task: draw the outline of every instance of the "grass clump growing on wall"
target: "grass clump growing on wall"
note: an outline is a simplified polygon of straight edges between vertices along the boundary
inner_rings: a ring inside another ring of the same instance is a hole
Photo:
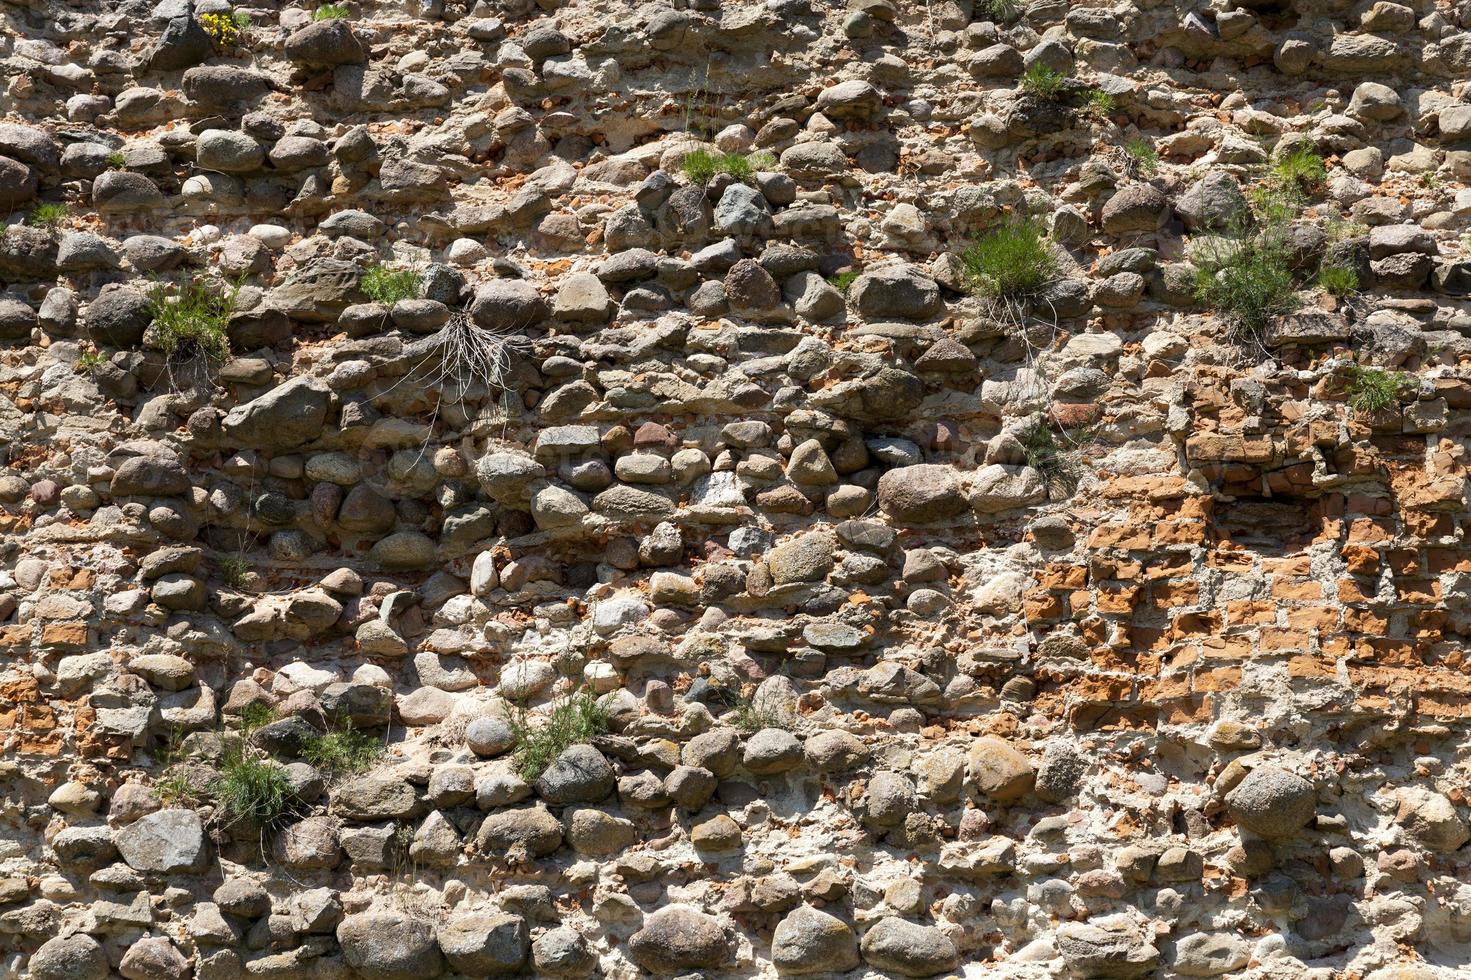
[[[972,294],[993,298],[1020,300],[1035,295],[1052,280],[1057,270],[1056,260],[1037,220],[1028,218],[1010,221],[983,234],[962,251],[959,258],[963,277]]]
[[[536,779],[570,746],[587,742],[609,730],[609,716],[590,691],[583,691],[558,702],[540,723],[534,724],[523,714],[514,719],[511,725],[516,744],[516,768],[528,782]]]

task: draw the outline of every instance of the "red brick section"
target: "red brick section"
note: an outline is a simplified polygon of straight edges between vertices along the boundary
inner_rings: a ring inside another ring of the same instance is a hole
[[[1118,725],[1151,707],[1160,721],[1209,718],[1210,698],[1235,690],[1252,664],[1283,669],[1293,681],[1349,683],[1362,711],[1385,711],[1411,703],[1423,717],[1451,720],[1471,713],[1471,682],[1460,646],[1469,637],[1443,607],[1442,574],[1471,571],[1471,551],[1454,546],[1471,528],[1463,515],[1465,470],[1459,451],[1440,446],[1427,454],[1426,436],[1377,431],[1367,444],[1351,445],[1337,424],[1319,420],[1296,422],[1274,433],[1242,433],[1243,414],[1223,386],[1206,375],[1191,387],[1199,430],[1185,438],[1184,452],[1207,487],[1176,478],[1125,477],[1109,481],[1104,497],[1124,506],[1089,529],[1087,562],[1047,566],[1023,601],[1028,626],[1041,636],[1069,621],[1093,648],[1092,668],[1110,675],[1052,677],[1044,694],[1070,703],[1073,724]],[[1301,508],[1306,525],[1283,534],[1276,549],[1254,548],[1252,538],[1272,535],[1247,523],[1239,541],[1223,515],[1233,496],[1270,507]],[[1471,392],[1456,384],[1447,399],[1471,407]],[[1342,490],[1318,488],[1323,464]]]

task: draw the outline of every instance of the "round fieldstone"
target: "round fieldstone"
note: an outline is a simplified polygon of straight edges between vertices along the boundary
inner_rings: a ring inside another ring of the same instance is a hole
[[[722,964],[729,954],[727,938],[719,923],[713,917],[690,906],[677,904],[663,907],[646,918],[642,928],[630,937],[627,947],[629,957],[639,966],[656,973],[677,974],[695,970],[715,968]]]
[[[1316,794],[1312,784],[1299,776],[1275,765],[1260,765],[1253,769],[1227,796],[1229,812],[1240,826],[1263,837],[1274,838],[1295,835],[1316,813]]]

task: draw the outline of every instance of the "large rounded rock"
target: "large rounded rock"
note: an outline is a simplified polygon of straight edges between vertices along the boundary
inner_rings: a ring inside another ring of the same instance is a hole
[[[1006,803],[1018,800],[1032,790],[1035,776],[1034,769],[1028,758],[1008,743],[998,738],[985,737],[974,740],[968,752],[968,769],[972,780],[978,790],[996,802]]]
[[[729,954],[727,937],[716,919],[690,906],[675,904],[659,909],[646,919],[642,928],[629,939],[627,948],[629,957],[638,965],[654,973],[677,974],[692,970],[711,969],[720,966]]]
[[[257,448],[283,449],[294,448],[315,439],[321,435],[331,403],[331,391],[323,381],[310,376],[300,376],[230,411],[223,420],[224,433],[236,444]]]
[[[394,911],[371,911],[346,917],[335,931],[346,963],[364,980],[426,980],[442,973],[443,960],[433,926],[428,922]]]
[[[1157,230],[1166,219],[1169,209],[1168,199],[1162,191],[1152,185],[1140,183],[1127,186],[1116,192],[1102,208],[1101,218],[1104,231],[1111,235],[1150,234]]]
[[[805,904],[792,911],[776,926],[772,941],[772,962],[781,975],[799,975],[828,972],[842,972],[856,967],[860,962],[857,937],[850,926],[834,916]]]
[[[579,744],[567,748],[537,779],[535,785],[538,794],[547,802],[554,805],[577,803],[596,803],[611,795],[616,785],[616,775],[604,755],[591,745]]]
[[[436,549],[433,539],[418,531],[401,531],[383,538],[374,545],[370,552],[370,558],[387,569],[408,570],[427,568],[436,562]]]
[[[822,581],[834,566],[834,542],[828,535],[821,533],[806,533],[781,544],[768,553],[766,561],[774,582],[779,585],[794,583]]]
[[[1193,231],[1230,228],[1235,222],[1249,215],[1249,205],[1235,178],[1225,171],[1214,170],[1191,186],[1176,203],[1176,210],[1188,230]]]
[[[529,947],[529,937],[525,920],[517,915],[498,913],[494,914],[472,914],[453,919],[438,931],[438,942],[451,967],[465,976],[481,976],[516,973],[524,966]]]
[[[878,485],[878,499],[881,510],[890,518],[901,523],[928,523],[955,517],[967,509],[967,501],[952,467],[938,464],[919,464],[890,470],[880,477]]]
[[[0,155],[0,207],[9,208],[30,200],[35,196],[38,186],[38,178],[34,171],[23,163],[7,156]]]
[[[524,332],[537,325],[548,316],[548,305],[534,286],[524,280],[508,279],[497,279],[484,284],[476,292],[470,311],[475,323],[488,329],[511,333]]]
[[[1070,976],[1082,978],[1134,978],[1152,976],[1160,954],[1148,937],[1128,915],[1102,916],[1087,923],[1071,922],[1064,924],[1057,932],[1057,946],[1066,964]]]
[[[269,301],[271,306],[292,318],[306,322],[335,322],[349,306],[367,298],[360,288],[361,271],[354,263],[334,258],[314,258],[290,271],[270,292]]]
[[[534,967],[539,975],[557,977],[579,977],[589,975],[597,965],[597,956],[582,936],[565,925],[543,932],[532,945],[532,956]]]
[[[116,833],[115,843],[125,862],[134,870],[163,874],[170,874],[200,870],[206,856],[206,844],[203,825],[194,810],[176,808],[157,811],[144,816]]]
[[[816,109],[832,119],[867,119],[878,115],[882,109],[882,95],[871,83],[860,80],[849,80],[825,88],[819,93]]]
[[[907,977],[928,977],[954,968],[959,961],[959,954],[954,942],[938,928],[924,926],[894,917],[880,919],[864,936],[861,945],[863,957],[871,966]]]
[[[285,55],[295,64],[313,67],[328,67],[340,65],[361,64],[367,60],[366,52],[345,19],[330,19],[312,23],[297,30],[287,37],[285,44]]]
[[[110,975],[106,954],[96,940],[87,935],[78,934],[50,939],[42,944],[31,956],[28,964],[29,976],[34,980],[105,980]]]
[[[1428,850],[1444,853],[1456,851],[1471,838],[1471,832],[1450,799],[1441,794],[1411,787],[1402,793],[1395,821]]]
[[[1274,838],[1291,836],[1296,833],[1314,816],[1316,808],[1316,794],[1311,783],[1294,773],[1273,765],[1260,765],[1253,769],[1227,796],[1229,812],[1240,826],[1263,837]]]
[[[86,328],[91,341],[100,346],[123,348],[138,347],[152,319],[150,300],[142,292],[127,285],[111,283],[104,286],[88,305],[85,317]]]
[[[901,319],[925,319],[941,312],[943,308],[938,285],[933,279],[909,265],[896,265],[882,268],[858,277],[849,289],[848,298],[859,314],[868,320]]]
[[[161,937],[145,937],[134,942],[121,959],[118,972],[127,980],[181,980],[189,975],[189,961],[169,939]]]
[[[200,134],[196,146],[196,163],[202,169],[230,173],[242,173],[257,170],[264,164],[266,150],[253,138],[245,133],[229,130],[209,129]]]
[[[530,807],[499,812],[488,816],[482,823],[477,836],[477,843],[482,853],[500,857],[509,853],[513,856],[544,857],[556,851],[562,845],[563,833],[562,824],[543,807]]]
[[[157,185],[144,174],[121,170],[109,170],[98,176],[92,185],[92,202],[100,213],[119,213],[150,210],[163,206],[165,199]]]

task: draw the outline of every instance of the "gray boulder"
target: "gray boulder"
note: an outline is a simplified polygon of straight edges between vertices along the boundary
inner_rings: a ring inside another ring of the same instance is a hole
[[[43,943],[30,957],[28,964],[28,975],[34,980],[105,980],[110,975],[106,953],[94,938],[81,933],[76,933],[68,936],[53,938]]]
[[[593,745],[579,744],[568,747],[537,779],[535,785],[538,795],[549,804],[560,805],[575,803],[596,803],[610,795],[616,787],[616,775],[606,759]]]
[[[552,854],[561,846],[563,835],[562,824],[543,807],[530,807],[493,813],[483,821],[477,836],[477,843],[482,853],[498,857],[518,854],[536,858]]]
[[[257,170],[264,164],[266,150],[253,138],[245,133],[228,130],[208,129],[199,135],[196,145],[196,163],[201,169],[212,170],[227,173],[241,173]]]
[[[337,928],[336,934],[345,962],[364,980],[425,980],[439,975],[443,968],[443,958],[436,940],[434,927],[429,922],[394,911],[370,911],[346,917]]]
[[[301,446],[321,436],[331,404],[331,391],[324,382],[312,376],[299,376],[253,400],[231,410],[225,417],[222,424],[226,436],[236,444],[257,448],[286,449]]]
[[[772,940],[772,961],[779,974],[786,976],[831,972],[843,972],[857,967],[860,961],[857,937],[850,926],[834,916],[804,904],[786,915],[775,929]]]
[[[887,917],[880,920],[864,934],[860,947],[864,958],[871,966],[907,977],[929,977],[955,968],[959,961],[959,954],[954,942],[938,928],[920,925],[895,917]]]
[[[1316,813],[1316,794],[1311,783],[1297,775],[1274,765],[1258,765],[1226,797],[1230,814],[1239,825],[1263,837],[1277,838],[1295,835]]]
[[[115,834],[115,843],[124,861],[132,868],[139,871],[167,874],[200,870],[206,857],[206,841],[202,821],[193,810],[176,808],[156,811],[145,815]]]
[[[677,904],[663,907],[646,918],[642,928],[631,936],[627,945],[628,955],[636,964],[651,972],[663,974],[680,974],[691,970],[712,969],[721,965],[729,954],[727,937],[716,919],[690,906]]]
[[[952,518],[964,512],[968,503],[952,467],[938,464],[919,464],[895,468],[884,473],[878,481],[878,503],[885,515],[901,523],[927,523]]]
[[[910,265],[896,265],[882,268],[858,277],[849,288],[848,298],[859,314],[866,320],[902,319],[913,320],[926,319],[942,311],[943,307],[938,286],[934,280]]]
[[[149,300],[142,292],[130,286],[109,282],[88,305],[85,317],[86,329],[91,340],[102,347],[133,348],[140,344],[152,318]]]
[[[586,941],[579,933],[565,926],[560,926],[541,933],[532,946],[532,960],[538,975],[557,977],[581,977],[590,974],[597,965],[597,957]]]
[[[0,154],[0,207],[10,208],[35,198],[39,183],[38,175],[29,167],[19,161]]]
[[[1057,931],[1057,945],[1065,963],[1069,976],[1080,978],[1132,978],[1152,975],[1159,960],[1159,952],[1131,918],[1126,915],[1098,917],[1085,923],[1071,922],[1063,924]]]
[[[367,59],[366,52],[345,19],[330,19],[312,23],[297,30],[287,37],[285,44],[285,53],[288,59],[295,64],[312,67],[326,67],[364,63]]]
[[[276,309],[295,319],[307,322],[328,322],[336,320],[347,307],[366,299],[359,286],[361,272],[353,263],[340,259],[316,258],[291,271],[270,293],[269,302]]]
[[[1228,228],[1249,214],[1249,205],[1235,178],[1225,171],[1214,170],[1189,187],[1176,203],[1176,210],[1188,230],[1197,231]]]
[[[92,202],[100,213],[120,213],[151,210],[163,206],[165,198],[157,186],[147,175],[121,170],[109,170],[98,176],[92,185]]]
[[[1104,231],[1115,236],[1154,233],[1166,219],[1169,211],[1169,202],[1163,191],[1150,184],[1136,183],[1118,190],[1104,205],[1100,216]]]
[[[526,922],[520,915],[498,913],[494,914],[470,914],[453,919],[438,931],[438,942],[451,968],[466,976],[481,976],[516,973],[522,971],[529,949],[529,937]]]
[[[472,317],[477,324],[488,329],[514,333],[523,332],[539,324],[548,314],[547,304],[535,287],[526,281],[517,279],[495,279],[481,286],[476,292],[470,311]]]

